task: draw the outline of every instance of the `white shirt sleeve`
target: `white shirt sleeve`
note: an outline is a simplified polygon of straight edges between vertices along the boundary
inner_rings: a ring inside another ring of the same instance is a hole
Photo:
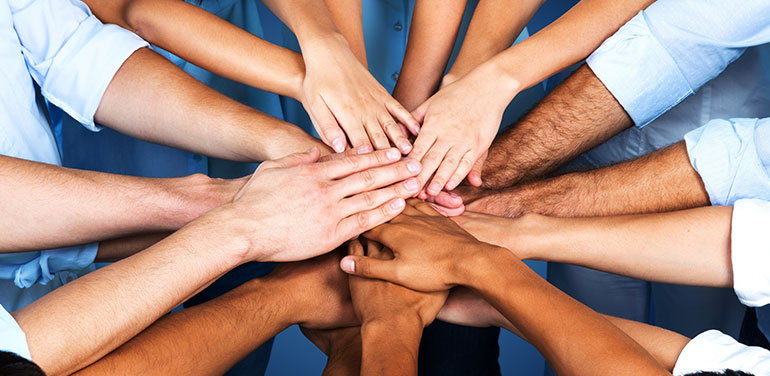
[[[745,48],[770,42],[770,3],[766,0],[658,0],[632,19],[615,34],[604,42],[587,60],[587,64],[628,113],[638,127],[643,127],[693,93],[704,84],[715,77],[744,52]]]
[[[80,0],[9,0],[15,29],[20,41],[29,72],[41,88],[41,92],[49,101],[92,130],[98,130],[93,118],[107,86],[124,61],[137,49],[148,46],[146,42],[131,32],[114,25],[103,25]]]
[[[742,303],[748,306],[759,307],[770,304],[770,245],[767,241],[767,232],[770,227],[770,202],[753,199],[735,201],[732,219],[731,246],[734,290]]]
[[[29,350],[25,334],[11,315],[0,304],[0,350],[8,352],[14,353],[31,361],[31,356]]]
[[[703,371],[711,371],[718,372],[728,369],[750,373],[757,375],[770,375],[770,351],[759,347],[750,347],[737,342],[731,337],[716,330],[710,330],[697,336],[688,343],[680,354],[675,365],[673,375],[680,376]]]

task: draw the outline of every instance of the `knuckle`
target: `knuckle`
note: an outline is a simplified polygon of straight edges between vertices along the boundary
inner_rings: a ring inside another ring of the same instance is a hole
[[[370,221],[369,217],[366,212],[361,212],[356,215],[356,222],[361,230],[366,229],[367,229]]]
[[[374,174],[370,171],[372,170],[366,170],[360,173],[360,177],[363,183],[363,184],[366,189],[370,189],[374,187],[376,183],[376,180]]]
[[[368,208],[373,207],[375,203],[375,199],[374,194],[372,191],[368,191],[361,194],[361,199]]]
[[[343,162],[344,166],[352,170],[355,170],[359,168],[360,164],[360,160],[354,156],[347,156],[342,159],[342,164]]]

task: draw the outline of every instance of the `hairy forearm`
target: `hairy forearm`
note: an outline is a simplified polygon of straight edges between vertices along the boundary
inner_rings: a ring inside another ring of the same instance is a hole
[[[600,315],[565,294],[549,284],[514,256],[501,248],[492,247],[486,255],[474,265],[465,267],[467,273],[463,283],[478,291],[489,303],[500,311],[544,356],[558,374],[585,375],[607,374],[650,375],[665,374],[652,356],[633,340]]]
[[[69,374],[95,361],[135,336],[163,315],[234,267],[243,262],[248,245],[224,219],[228,217],[225,210],[217,209],[215,214],[208,214],[164,240],[142,252],[89,274],[60,288],[12,314],[25,332],[33,360],[50,375]]]
[[[0,226],[6,234],[0,242],[0,252],[14,252],[63,247],[88,243],[141,232],[175,230],[212,208],[230,201],[242,184],[235,181],[217,181],[201,175],[169,179],[156,179],[135,177],[72,169],[4,156],[0,156],[0,176],[3,188],[2,202],[0,206],[7,215],[0,216]]]
[[[79,373],[79,375],[167,375],[171,374],[202,375],[218,374],[231,367],[250,352],[293,323],[291,316],[292,296],[284,293],[287,289],[272,285],[270,281],[256,279],[214,300],[169,315],[161,319],[124,345]]]
[[[415,4],[405,55],[398,81],[392,95],[408,110],[414,110],[432,95],[438,87],[455,43],[467,0],[418,0]]]
[[[448,81],[454,81],[463,76],[480,64],[486,61],[511,46],[540,6],[546,1],[542,0],[512,1],[508,0],[480,1],[476,7],[461,48],[455,61],[447,75]]]
[[[147,49],[139,49],[121,67],[106,90],[95,116],[96,121],[133,137],[215,157],[238,161],[260,161],[278,158],[316,146],[326,149],[320,142],[297,127],[233,101],[202,84],[159,55]]]
[[[331,347],[326,366],[321,376],[338,376],[357,375],[361,374],[362,348],[361,337],[356,335],[350,342],[342,344],[338,347]]]
[[[482,173],[484,187],[498,189],[511,186],[524,180],[542,176],[553,171],[563,164],[632,125],[632,121],[623,108],[590,69],[585,65],[580,68],[545,98],[517,124],[498,137],[491,146]]]
[[[705,207],[695,209],[657,214],[584,218],[534,218],[536,225],[526,225],[527,232],[514,231],[509,246],[519,257],[579,265],[607,272],[650,281],[678,284],[719,287],[732,287],[733,281],[730,242],[732,207]]]
[[[301,86],[304,75],[304,65],[301,55],[295,52],[268,42],[196,6],[182,1],[172,0],[129,0],[107,1],[86,0],[87,4],[97,17],[105,23],[114,23],[133,31],[151,43],[171,52],[195,65],[227,78],[271,92],[299,99],[301,94]]]
[[[685,144],[681,142],[665,149],[654,152],[635,160],[600,169],[568,174],[517,186],[492,194],[470,204],[469,210],[510,217],[517,217],[527,213],[534,213],[560,217],[601,216],[650,213],[678,210],[709,205],[709,197],[698,174],[690,164]]]
[[[414,317],[402,316],[387,320],[365,323],[361,326],[362,350],[361,375],[417,375],[417,363],[419,347],[423,326],[419,318],[415,313]],[[395,337],[393,333],[399,333]]]

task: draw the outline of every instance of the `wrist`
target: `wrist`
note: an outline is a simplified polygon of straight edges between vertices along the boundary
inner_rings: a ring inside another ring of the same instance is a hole
[[[388,319],[368,321],[362,324],[361,329],[362,345],[365,361],[367,352],[376,351],[383,349],[398,349],[401,354],[409,354],[416,361],[419,349],[419,345],[424,327],[418,317],[415,314],[414,317],[392,317]],[[397,337],[393,333],[398,333]]]
[[[199,217],[210,210],[231,201],[233,197],[243,184],[241,180],[226,180],[214,179],[202,174],[196,174],[184,177],[159,180],[163,194],[163,205],[157,205],[162,208],[162,213],[156,218],[162,218],[163,223],[161,230],[176,230]]]
[[[473,246],[474,251],[469,253],[466,261],[458,263],[459,270],[457,272],[457,285],[461,285],[478,291],[488,284],[487,279],[492,276],[503,275],[504,271],[498,271],[500,260],[507,258],[514,257],[510,251],[504,248],[485,243],[478,243]]]
[[[227,203],[208,212],[184,227],[193,227],[217,245],[217,249],[225,249],[227,253],[222,256],[231,256],[240,263],[259,260],[260,253],[265,251],[259,244],[255,244],[253,239],[263,238],[255,233],[254,229],[262,228],[263,225],[258,224],[256,219],[249,218],[239,214],[237,209],[233,203]]]
[[[494,58],[488,61],[483,63],[477,67],[474,71],[480,71],[483,77],[487,77],[490,91],[496,93],[499,98],[499,103],[505,108],[522,89],[526,87],[522,81],[517,75],[516,71],[508,69],[509,68],[502,59]]]

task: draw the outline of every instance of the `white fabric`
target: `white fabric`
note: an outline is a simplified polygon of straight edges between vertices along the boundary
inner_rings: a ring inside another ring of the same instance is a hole
[[[680,354],[674,368],[673,376],[681,376],[702,371],[709,371],[718,372],[728,369],[750,373],[759,376],[770,375],[770,351],[759,347],[750,347],[737,342],[731,337],[716,330],[710,330],[697,336],[688,343]]]

